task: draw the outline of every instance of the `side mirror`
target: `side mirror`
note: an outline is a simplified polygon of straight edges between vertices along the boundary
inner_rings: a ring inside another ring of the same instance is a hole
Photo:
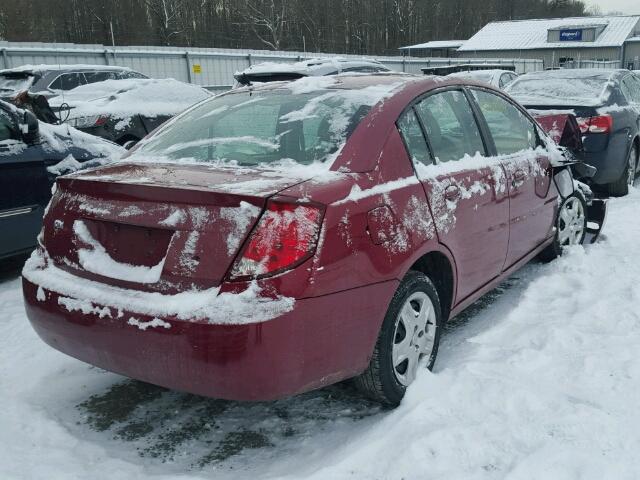
[[[27,143],[33,143],[37,140],[39,132],[39,122],[36,116],[29,110],[25,110],[19,126],[23,139]]]

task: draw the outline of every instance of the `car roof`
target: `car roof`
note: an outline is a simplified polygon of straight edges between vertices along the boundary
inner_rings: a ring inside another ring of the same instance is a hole
[[[380,62],[375,60],[363,59],[351,59],[339,57],[324,57],[322,58],[315,58],[294,63],[272,62],[265,62],[251,66],[240,72],[236,72],[236,75],[265,75],[282,73],[293,74],[297,74],[307,76],[324,75],[343,70],[347,68],[372,66],[390,71],[390,69]]]
[[[48,72],[61,71],[91,71],[95,70],[110,71],[131,71],[130,67],[125,67],[105,65],[77,64],[61,64],[57,65],[49,64],[32,65],[28,64],[17,67],[0,70],[0,74],[9,73],[13,73],[40,74]]]
[[[621,69],[563,69],[538,71],[527,73],[520,76],[520,78],[527,78],[525,79],[538,78],[544,79],[547,78],[564,78],[568,79],[577,78],[599,77],[603,79],[608,79],[629,71]]]
[[[391,72],[365,73],[350,72],[336,75],[324,76],[312,76],[304,77],[306,84],[305,91],[313,92],[314,90],[331,89],[358,89],[378,85],[387,85],[402,82],[421,80],[431,77],[406,73],[389,71]],[[275,82],[261,83],[249,86],[245,86],[223,93],[223,95],[250,90],[259,91],[285,89],[292,85],[292,81],[273,81]],[[333,79],[335,82],[329,85],[326,83],[327,79]]]

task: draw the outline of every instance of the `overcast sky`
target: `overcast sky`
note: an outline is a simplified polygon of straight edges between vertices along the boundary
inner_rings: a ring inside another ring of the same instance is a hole
[[[640,14],[640,0],[585,0],[585,2],[588,6],[595,5],[599,6],[603,13],[607,13],[611,11],[620,11],[626,14]]]

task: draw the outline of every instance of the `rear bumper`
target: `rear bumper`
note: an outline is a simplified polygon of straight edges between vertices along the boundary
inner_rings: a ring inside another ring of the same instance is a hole
[[[630,144],[627,136],[618,134],[609,136],[608,143],[601,145],[595,145],[594,142],[585,142],[585,151],[582,155],[584,162],[595,167],[597,171],[595,175],[591,180],[592,183],[602,185],[617,181],[621,176],[626,167],[626,163],[628,158]],[[600,143],[605,140],[600,139]],[[597,135],[591,135],[592,138]]]
[[[133,312],[124,312],[116,318],[99,316],[99,305],[89,313],[83,313],[81,309],[69,311],[58,303],[59,294],[44,289],[23,278],[23,291],[27,316],[41,339],[54,348],[80,360],[129,377],[169,388],[217,398],[237,400],[272,400],[314,389],[357,375],[366,368],[390,299],[397,286],[396,280],[319,297],[297,300],[292,310],[274,319],[259,323],[239,325],[215,324],[215,319],[209,319],[210,323],[197,323],[165,318],[156,326],[146,326],[144,330],[126,321],[133,316],[141,322],[150,322],[153,318]]]

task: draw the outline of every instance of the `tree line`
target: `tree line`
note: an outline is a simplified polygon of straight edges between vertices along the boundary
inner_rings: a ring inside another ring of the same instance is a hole
[[[589,13],[581,0],[255,0],[0,0],[0,39],[14,41],[93,43],[124,45],[142,45],[241,48],[363,54],[396,54],[398,47],[432,40],[467,39],[490,21],[535,18],[582,16]]]

